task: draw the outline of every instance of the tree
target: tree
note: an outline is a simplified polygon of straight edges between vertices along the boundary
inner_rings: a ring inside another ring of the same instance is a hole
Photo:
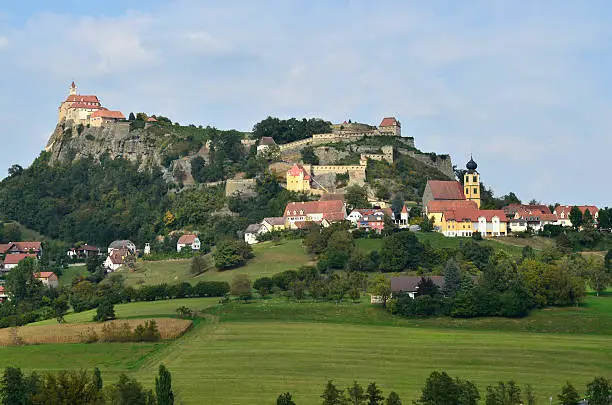
[[[525,388],[526,405],[536,405],[536,401],[535,394],[531,386],[532,385],[527,384]]]
[[[101,301],[97,309],[96,314],[92,320],[99,322],[103,322],[115,319],[116,317],[113,303],[108,299],[104,299],[106,300]]]
[[[344,401],[343,394],[343,390],[338,390],[334,384],[332,380],[329,380],[327,384],[321,397],[323,400],[322,405],[343,405]]]
[[[407,231],[402,231],[393,234],[383,239],[383,245],[380,254],[380,267],[382,271],[393,272],[399,272],[408,269],[416,269],[422,262],[424,247],[413,232]]]
[[[581,211],[577,206],[573,206],[570,211],[569,216],[569,218],[575,230],[579,229],[583,222],[583,215]]]
[[[395,391],[391,391],[387,399],[385,404],[388,405],[403,405],[399,396]]]
[[[294,401],[293,400],[292,396],[289,392],[285,392],[287,393],[280,394],[276,401],[276,405],[296,405]]]
[[[443,294],[448,297],[454,297],[460,287],[461,281],[461,272],[458,264],[454,259],[449,259],[445,265],[443,274],[444,278],[444,283]]]
[[[159,367],[158,377],[155,378],[155,391],[158,405],[174,405],[174,394],[172,390],[171,379],[171,374],[162,363]]]
[[[267,277],[261,277],[254,282],[253,287],[259,294],[263,299],[266,296],[271,293],[272,289],[274,286],[274,282],[271,278]]]
[[[612,386],[609,380],[608,380],[603,377],[596,377],[593,381],[587,384],[587,396],[589,399],[589,405],[608,405],[612,404]]]
[[[418,296],[428,296],[435,297],[440,295],[440,291],[437,285],[433,281],[430,277],[422,277],[418,284],[416,288],[418,289]]]
[[[433,219],[428,217],[429,216],[424,216],[420,224],[421,231],[426,232],[432,232],[434,228],[434,224]]]
[[[373,284],[372,291],[371,291],[374,296],[378,296],[382,300],[383,308],[386,308],[387,303],[391,295],[391,287],[389,278],[385,277],[382,273],[376,276]]]
[[[193,275],[197,275],[203,273],[206,269],[206,261],[202,255],[198,254],[194,255],[191,261],[190,269],[190,273]]]
[[[3,237],[5,242],[12,242],[21,241],[22,237],[22,232],[20,226],[16,223],[10,223],[3,226]]]
[[[252,294],[251,289],[251,282],[246,274],[236,274],[232,280],[230,288],[230,293],[235,296],[236,296],[245,301],[251,298]]]
[[[8,174],[10,178],[11,177],[18,176],[22,174],[24,170],[23,167],[17,164],[13,164],[8,170]]]
[[[612,275],[600,262],[590,261],[589,260],[588,265],[587,273],[589,286],[595,291],[597,296],[601,293],[605,291],[610,284],[612,284]]]
[[[598,211],[597,227],[601,230],[608,230],[612,228],[612,209],[606,207]]]
[[[226,269],[238,267],[244,265],[248,259],[254,257],[252,247],[243,241],[229,240],[224,240],[217,245],[215,250],[212,255],[215,265],[218,269]]]
[[[588,209],[586,209],[583,215],[582,224],[585,229],[593,229],[594,227],[594,219],[592,215]]]
[[[486,405],[522,405],[521,391],[519,386],[512,380],[508,382],[501,381],[495,386],[488,386],[486,390],[487,391],[486,398]]]
[[[572,385],[569,381],[563,386],[561,393],[557,395],[557,397],[560,403],[559,405],[578,405],[579,401],[580,401],[580,397],[576,389]]]
[[[367,405],[382,405],[383,403],[384,398],[382,394],[382,392],[378,387],[375,382],[373,382],[368,385],[366,392],[366,395]]]
[[[36,261],[32,258],[27,257],[23,260],[13,269],[6,275],[5,281],[5,286],[11,298],[15,303],[19,303],[23,301],[36,302],[41,298],[43,289],[41,281],[35,278],[35,273],[38,272],[38,267]]]
[[[22,372],[19,368],[11,367],[7,367],[4,372],[0,381],[0,395],[2,398],[2,405],[25,405],[29,403],[29,397],[30,393],[28,391],[24,376]]]
[[[117,383],[112,386],[109,391],[108,396],[112,404],[117,405],[154,405],[154,400],[152,392],[149,390],[145,390],[137,380],[128,378],[125,374],[121,374]]]
[[[63,295],[53,300],[52,304],[53,312],[54,310],[54,315],[58,323],[64,323],[64,317],[68,311],[69,307],[68,300],[65,295]]]
[[[366,405],[366,396],[363,387],[355,380],[352,385],[347,388],[346,393],[347,399],[348,404],[355,405]]]
[[[612,272],[612,249],[609,249],[605,256],[604,261],[604,266],[608,272]]]
[[[480,396],[477,389],[474,384],[469,381],[463,381],[459,379],[454,380],[445,372],[434,371],[430,374],[422,391],[420,398],[413,403],[416,405],[476,405]]]
[[[368,201],[367,190],[365,186],[363,187],[357,185],[353,185],[346,188],[345,198],[346,202],[349,209],[362,208],[366,208],[370,206]]]
[[[318,165],[319,163],[319,159],[317,155],[315,154],[314,149],[312,146],[305,146],[301,151],[301,155],[303,163],[307,164]]]
[[[128,120],[131,121],[135,121],[136,119],[136,118],[133,112],[131,112],[130,111]]]
[[[95,367],[93,373],[93,382],[98,391],[101,391],[103,387],[103,382],[102,378],[101,373],[98,367]]]

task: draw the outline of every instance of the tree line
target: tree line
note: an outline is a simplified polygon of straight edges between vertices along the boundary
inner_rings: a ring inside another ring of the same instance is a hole
[[[145,389],[140,382],[123,374],[118,377],[118,381],[113,384],[104,385],[100,370],[95,367],[92,373],[85,370],[65,370],[54,372],[24,374],[19,368],[6,367],[0,379],[0,396],[2,405],[174,405],[175,399],[170,372],[162,363],[159,367],[154,390]]]
[[[513,380],[505,381],[500,381],[496,384],[487,386],[482,394],[478,388],[472,381],[452,377],[444,371],[434,371],[427,378],[418,398],[411,402],[415,405],[477,405],[483,401],[487,405],[536,405],[537,401],[534,389],[530,384],[522,387]],[[321,405],[402,405],[402,401],[396,391],[391,391],[386,399],[380,389],[375,382],[370,383],[365,390],[356,380],[345,389],[338,389],[332,381],[328,381],[321,396]],[[555,405],[580,405],[585,398],[589,405],[612,405],[612,385],[609,379],[602,377],[595,377],[587,386],[583,397],[569,381],[564,384],[555,396]],[[297,405],[291,393],[287,392],[278,396],[276,405]],[[551,404],[553,396],[549,396]]]

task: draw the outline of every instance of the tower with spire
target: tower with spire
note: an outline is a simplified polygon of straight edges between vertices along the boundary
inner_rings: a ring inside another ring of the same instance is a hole
[[[466,200],[477,202],[476,203],[479,209],[481,204],[480,193],[480,182],[479,173],[476,171],[477,167],[477,163],[474,161],[472,156],[470,156],[470,160],[467,162],[466,167],[467,171],[464,175],[464,193]]]

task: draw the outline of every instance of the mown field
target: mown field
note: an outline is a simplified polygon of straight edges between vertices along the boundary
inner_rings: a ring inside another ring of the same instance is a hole
[[[29,370],[47,370],[100,367],[106,380],[112,381],[123,371],[151,388],[158,363],[164,362],[172,372],[179,403],[194,404],[271,404],[280,392],[291,391],[299,405],[320,404],[319,396],[326,381],[331,378],[343,387],[356,379],[364,384],[375,380],[385,391],[396,390],[407,404],[412,402],[430,371],[443,369],[455,376],[474,380],[481,390],[500,379],[514,379],[521,384],[531,383],[534,387],[541,405],[548,404],[548,397],[557,393],[567,379],[581,389],[587,381],[598,375],[612,376],[612,295],[602,297],[589,297],[584,307],[536,311],[526,319],[487,319],[467,320],[433,319],[407,320],[394,317],[366,302],[337,304],[308,302],[297,303],[279,299],[216,306],[214,299],[189,299],[117,305],[118,317],[141,317],[144,313],[171,316],[176,307],[183,305],[204,311],[204,320],[177,341],[154,344],[68,344],[0,348],[0,367],[14,365]]]

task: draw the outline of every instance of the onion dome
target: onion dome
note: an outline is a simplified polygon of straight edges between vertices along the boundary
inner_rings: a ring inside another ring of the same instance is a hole
[[[470,171],[475,171],[477,168],[477,163],[473,160],[472,156],[468,162],[467,161],[466,168]]]

